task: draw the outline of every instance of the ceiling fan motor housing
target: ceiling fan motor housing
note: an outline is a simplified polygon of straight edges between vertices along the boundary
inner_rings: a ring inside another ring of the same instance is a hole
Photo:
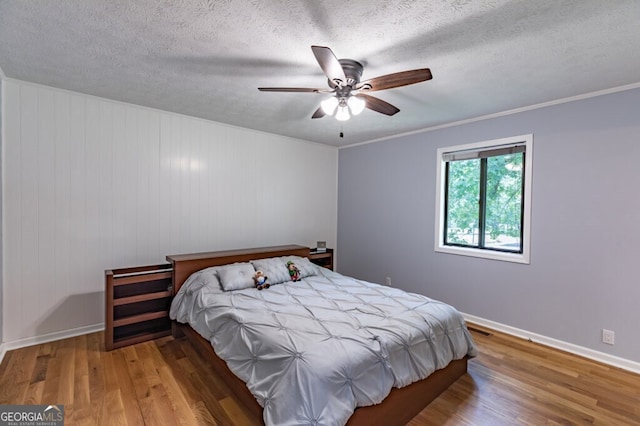
[[[352,88],[359,83],[362,76],[363,70],[363,66],[360,62],[350,59],[338,59],[339,62],[344,72],[345,76],[347,80],[343,86],[349,86]],[[335,86],[335,82],[329,81],[330,86]]]

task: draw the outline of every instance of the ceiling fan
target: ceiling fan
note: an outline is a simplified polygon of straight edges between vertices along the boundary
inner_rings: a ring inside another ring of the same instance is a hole
[[[329,93],[335,94],[321,102],[321,106],[315,111],[311,118],[315,119],[335,114],[336,119],[343,121],[349,119],[351,115],[358,115],[365,107],[377,112],[390,116],[400,112],[398,108],[376,97],[367,94],[367,92],[378,91],[418,83],[433,78],[429,68],[417,69],[384,75],[360,82],[364,66],[360,62],[350,59],[337,59],[329,47],[313,45],[311,48],[315,57],[328,79],[329,89],[313,88],[278,87],[261,87],[257,90],[268,92],[296,92]]]

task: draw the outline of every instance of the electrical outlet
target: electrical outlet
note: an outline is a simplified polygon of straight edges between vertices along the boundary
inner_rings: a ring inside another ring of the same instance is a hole
[[[603,329],[602,332],[602,342],[606,344],[613,345],[615,344],[615,335],[614,331]]]
[[[386,278],[385,282],[387,286],[391,286],[391,279],[390,277],[386,277]]]

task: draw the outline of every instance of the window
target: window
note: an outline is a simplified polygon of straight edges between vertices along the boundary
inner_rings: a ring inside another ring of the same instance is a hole
[[[437,149],[436,229],[435,251],[524,263],[529,263],[531,184],[532,134],[515,137]]]

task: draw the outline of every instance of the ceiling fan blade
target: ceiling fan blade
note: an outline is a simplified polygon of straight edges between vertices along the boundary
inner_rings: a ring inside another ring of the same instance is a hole
[[[385,75],[370,79],[360,83],[355,88],[356,90],[371,91],[377,91],[413,84],[432,79],[432,75],[429,68],[424,68],[394,73]]]
[[[331,90],[314,88],[305,88],[283,87],[261,87],[257,90],[267,92],[305,92],[320,93],[324,93],[331,92]]]
[[[394,115],[400,111],[398,108],[376,97],[360,93],[356,96],[366,101],[365,107],[377,112],[390,116]]]
[[[330,81],[337,83],[339,85],[346,84],[346,77],[342,66],[330,48],[322,46],[315,46],[314,44],[311,48],[315,57],[323,71]]]
[[[311,118],[313,119],[320,118],[324,117],[326,114],[323,109],[322,107],[319,107],[314,113]]]

